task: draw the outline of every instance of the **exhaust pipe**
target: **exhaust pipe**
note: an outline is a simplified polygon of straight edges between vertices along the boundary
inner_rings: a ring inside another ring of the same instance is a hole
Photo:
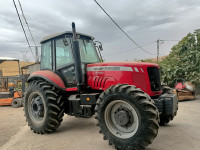
[[[72,26],[73,40],[72,44],[73,46],[73,54],[75,66],[75,77],[76,75],[77,86],[78,92],[81,92],[83,89],[83,84],[82,73],[81,62],[80,51],[79,47],[79,43],[77,39],[76,32],[75,24],[76,23],[72,22]]]

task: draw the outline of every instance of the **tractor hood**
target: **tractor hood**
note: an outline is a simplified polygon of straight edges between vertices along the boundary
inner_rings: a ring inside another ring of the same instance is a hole
[[[105,63],[100,63],[88,64],[87,67],[87,71],[133,71],[133,70],[135,66],[135,70],[137,68],[141,68],[146,67],[144,68],[151,67],[155,67],[159,68],[158,64],[151,63],[139,62],[103,62]]]
[[[88,64],[87,67],[87,85],[91,87],[93,89],[100,90],[104,90],[113,85],[120,84],[125,84],[134,85],[139,88],[140,88],[149,95],[151,96],[155,96],[160,95],[161,91],[160,86],[160,80],[159,69],[158,71],[159,66],[157,64],[140,62],[103,62],[105,63],[100,63]]]

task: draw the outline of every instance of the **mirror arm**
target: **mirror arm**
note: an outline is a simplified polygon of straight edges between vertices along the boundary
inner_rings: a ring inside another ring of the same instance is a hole
[[[100,50],[98,46],[95,46],[98,50],[100,57],[102,63],[103,61],[103,60]]]

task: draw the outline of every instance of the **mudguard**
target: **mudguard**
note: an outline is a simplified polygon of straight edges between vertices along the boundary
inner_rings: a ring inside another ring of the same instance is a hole
[[[30,82],[34,80],[41,79],[41,78],[47,81],[56,87],[60,89],[65,90],[66,88],[64,83],[60,77],[55,73],[49,70],[40,70],[42,71],[37,71],[31,74],[29,78],[28,77],[28,82]]]

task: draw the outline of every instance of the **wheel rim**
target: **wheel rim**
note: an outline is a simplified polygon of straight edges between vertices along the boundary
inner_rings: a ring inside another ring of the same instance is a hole
[[[138,115],[134,107],[128,103],[122,100],[115,100],[111,102],[110,102],[106,108],[104,114],[105,122],[108,128],[111,133],[119,138],[126,139],[131,137],[137,132],[139,124],[139,120]]]
[[[33,121],[38,124],[42,122],[43,122],[43,120],[45,116],[45,110],[43,101],[42,97],[39,93],[35,92],[31,93],[28,99],[28,112],[31,119]]]

